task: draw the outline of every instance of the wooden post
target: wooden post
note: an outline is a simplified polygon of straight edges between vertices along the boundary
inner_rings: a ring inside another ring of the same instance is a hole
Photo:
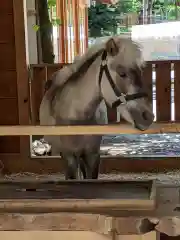
[[[175,112],[175,121],[180,121],[180,108],[179,110],[180,106],[180,61],[175,61],[174,64],[174,96]]]
[[[68,50],[69,61],[67,62],[72,63],[74,56],[73,46],[72,37],[72,27],[73,23],[72,18],[73,18],[72,13],[72,0],[69,0],[68,3],[68,30],[70,38],[68,40],[69,52]]]
[[[59,27],[59,62],[61,63],[65,63],[65,44],[64,35],[65,29],[64,14],[65,14],[64,11],[64,1],[60,0],[56,0],[57,7],[56,8],[57,13],[57,17],[59,17],[61,21],[61,25]]]
[[[157,116],[157,121],[171,121],[171,62],[165,61],[158,61],[156,64],[156,94]]]
[[[26,49],[25,38],[24,16],[24,8],[23,1],[21,0],[13,0],[13,6],[14,28],[14,34],[16,53],[16,63],[17,83],[18,101],[19,123],[20,125],[25,124],[27,124],[26,125],[30,123],[29,92],[28,70],[27,67]],[[28,156],[30,151],[29,144],[29,137],[21,137],[20,140],[20,149],[21,153],[24,157]]]
[[[75,40],[75,54],[78,55],[80,54],[80,36],[79,21],[79,2],[78,0],[74,0],[73,2],[74,6],[74,24],[75,32],[74,36]]]
[[[67,12],[68,0],[60,0],[64,2],[64,11],[63,9],[64,13],[64,22],[65,26],[64,30],[64,34],[65,48],[65,63],[68,63],[68,49],[69,51],[68,46],[68,37],[67,30],[68,26],[67,17]]]
[[[85,10],[85,49],[89,48],[88,47],[88,8],[86,5]]]

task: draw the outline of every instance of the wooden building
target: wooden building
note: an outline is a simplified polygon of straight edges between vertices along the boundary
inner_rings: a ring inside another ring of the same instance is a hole
[[[10,0],[1,2],[0,15],[1,20],[0,24],[4,34],[0,34],[0,106],[2,111],[0,117],[0,125],[19,125],[38,124],[38,111],[43,91],[43,87],[46,80],[53,72],[63,66],[63,63],[51,65],[45,64],[36,64],[31,66],[31,72],[28,71],[27,43],[26,39],[24,19],[24,8],[22,0]],[[45,158],[32,158],[30,154],[30,144],[29,137],[9,137],[0,137],[0,165],[5,173],[22,171],[31,172],[54,172],[61,171],[64,166],[63,160],[58,158],[51,158],[48,160]],[[174,100],[175,104],[175,121],[180,121],[180,115],[179,107],[180,101],[180,90],[179,86],[180,76],[180,61],[167,61],[149,62],[144,71],[144,78],[152,97],[152,66],[156,73],[156,100],[157,122],[171,122],[171,70],[173,67],[175,74],[174,82],[175,96]],[[103,159],[101,168],[101,172],[122,171],[129,172],[152,171],[155,169],[162,171],[165,169],[175,169],[180,168],[180,164],[179,157],[157,157],[152,162],[151,158],[134,158],[132,167],[132,157],[117,158],[113,157]],[[74,12],[79,10],[72,6],[72,2],[65,1],[70,5]],[[79,52],[78,38],[74,44]],[[82,7],[81,11],[87,11],[87,9]],[[116,113],[113,114],[116,118]]]
[[[0,13],[0,25],[1,29],[0,40],[0,105],[1,112],[0,117],[0,125],[4,125],[8,126],[15,125],[29,125],[38,122],[38,110],[40,101],[42,97],[43,87],[46,80],[54,71],[62,67],[66,59],[66,55],[70,47],[65,50],[65,55],[60,56],[64,59],[63,63],[50,65],[46,64],[36,64],[31,67],[31,71],[29,71],[27,45],[27,37],[25,27],[24,6],[22,0],[7,0],[1,2]],[[81,231],[86,225],[95,231],[99,230],[103,235],[94,233],[78,232],[63,232],[56,235],[60,228],[59,219],[62,219],[62,214],[58,215],[52,214],[36,214],[36,218],[33,213],[21,215],[21,212],[3,214],[1,211],[1,227],[6,231],[1,231],[0,237],[8,239],[12,238],[35,239],[42,237],[52,238],[56,239],[60,237],[64,239],[72,238],[77,239],[92,239],[92,237],[103,240],[108,239],[141,240],[158,239],[155,231],[145,236],[139,236],[135,235],[127,236],[116,236],[118,226],[123,230],[128,224],[133,225],[136,219],[130,218],[126,221],[121,219],[117,221],[111,221],[112,217],[108,217],[110,221],[107,221],[106,217],[97,215],[95,217],[91,214],[90,218],[81,215],[79,218],[81,223]],[[19,136],[6,136],[0,137],[0,167],[1,173],[15,173],[19,172],[46,173],[58,172],[63,170],[64,164],[63,160],[58,158],[32,158],[30,155],[30,141],[29,137]],[[152,67],[156,72],[156,86],[157,122],[171,122],[171,70],[173,67],[175,74],[174,82],[175,96],[175,121],[180,121],[180,61],[161,61],[157,62],[149,62],[144,71],[144,77],[152,99]],[[133,159],[132,165],[132,158],[126,158],[106,158],[102,160],[101,172],[105,173],[115,171],[137,172],[146,171],[152,171],[156,168],[156,172],[171,169],[180,168],[180,164],[179,157],[171,158],[159,158],[152,160],[139,158]],[[64,4],[63,9],[67,7],[70,11],[74,11],[74,18],[76,11],[82,11],[82,16],[87,9],[78,5],[72,5],[72,2],[66,0],[66,7]],[[74,44],[78,53],[81,54],[80,42],[77,38]],[[13,199],[13,203],[1,201],[1,210],[7,209],[5,203],[13,204],[17,202]],[[78,223],[71,215],[71,231]],[[45,233],[31,230],[44,229],[47,227]],[[64,219],[66,219],[65,226],[69,224],[67,214]],[[161,239],[173,239],[163,235]],[[17,231],[23,228],[32,232],[26,231]],[[176,195],[179,202],[179,189]],[[105,236],[104,231],[111,237]],[[31,111],[35,115],[32,119]],[[47,218],[52,215],[51,221]],[[61,29],[65,35],[66,30]],[[66,15],[64,21],[68,21]],[[85,26],[87,20],[83,20]],[[88,43],[86,38],[84,45]],[[76,31],[79,32],[78,25]],[[170,198],[165,204],[170,202]],[[12,229],[17,230],[12,233]],[[48,231],[54,229],[58,231]],[[78,18],[74,20],[80,21]]]

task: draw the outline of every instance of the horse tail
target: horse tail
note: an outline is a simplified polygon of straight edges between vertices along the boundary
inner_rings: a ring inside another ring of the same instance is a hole
[[[57,87],[57,86],[53,84],[53,80],[51,79],[50,79],[46,81],[44,88],[44,95],[40,105],[39,114],[40,125],[54,125],[55,121],[54,117],[53,119],[52,108],[52,103]]]
[[[58,90],[60,86],[61,88],[68,80],[72,73],[73,73],[74,69],[72,66],[67,67],[69,68],[65,67],[54,73],[50,79],[46,81],[44,88],[44,95],[41,103],[40,108],[39,114],[40,124],[45,125],[54,125],[52,124],[47,124],[48,119],[51,118],[50,123],[53,122],[55,126],[55,119],[53,118],[52,107],[52,102],[56,94],[57,88]]]
[[[44,88],[44,94],[51,88],[52,84],[52,80],[50,79],[46,81]]]

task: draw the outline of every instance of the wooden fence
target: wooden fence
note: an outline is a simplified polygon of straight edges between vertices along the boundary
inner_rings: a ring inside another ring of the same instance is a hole
[[[25,46],[24,25],[24,8],[22,0],[1,1],[0,15],[1,19],[0,24],[1,28],[6,30],[0,36],[0,48],[1,52],[0,59],[0,105],[3,110],[0,116],[0,125],[29,125],[29,101],[31,106],[32,118],[31,124],[38,124],[38,116],[39,106],[43,93],[43,86],[45,81],[53,72],[61,67],[61,64],[49,65],[35,65],[31,66],[31,73],[30,102],[28,90],[29,85],[28,78]],[[57,157],[53,157],[49,159],[46,157],[32,158],[29,152],[30,140],[29,136],[11,136],[13,128],[9,128],[9,134],[0,135],[0,173],[16,173],[22,172],[45,173],[47,174],[64,171],[65,162]],[[139,157],[135,158],[131,156],[123,156],[115,157],[104,157],[100,169],[100,173],[125,172],[131,172],[160,171],[176,169],[180,169],[180,164],[179,157],[153,157],[153,162],[151,157]],[[170,70],[171,66],[169,61],[154,63],[156,67],[156,87],[157,99],[156,103],[157,107],[157,120],[169,121],[170,117],[170,91],[171,87]],[[179,63],[177,60],[174,65],[175,73],[175,120],[178,121],[180,117],[178,110],[178,104],[180,96],[179,92]],[[146,84],[151,91],[152,85],[152,63],[148,63],[144,73]],[[116,113],[110,112],[109,117],[116,118]]]
[[[153,103],[154,107],[154,112],[156,116],[156,122],[172,122],[172,118],[175,122],[180,121],[180,61],[176,61],[166,61],[148,62],[143,72],[145,85],[147,88]],[[63,64],[39,64],[35,65],[31,65],[30,71],[31,71],[30,91],[31,93],[31,108],[32,124],[36,125],[39,124],[39,120],[38,116],[40,103],[43,95],[45,83],[54,72],[63,67]],[[115,110],[108,109],[108,117],[110,122],[115,121],[117,117],[117,114]],[[173,119],[171,115],[171,111],[174,106],[174,119]]]

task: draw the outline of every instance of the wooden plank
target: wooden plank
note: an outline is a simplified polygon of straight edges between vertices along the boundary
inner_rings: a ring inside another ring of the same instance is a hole
[[[93,215],[91,214],[71,214],[66,213],[56,214],[58,213],[40,214],[26,214],[12,214],[8,213],[10,214],[0,214],[0,221],[1,227],[0,231],[21,231],[30,230],[39,231],[37,230],[46,231],[52,230],[55,231],[72,231],[72,230],[76,231],[80,230],[85,231],[92,231],[97,232],[108,235],[108,231],[106,229],[106,224],[104,223],[110,222],[111,224],[111,217]],[[29,219],[33,219],[30,222]]]
[[[67,14],[67,26],[72,26],[73,22],[74,22],[73,19],[72,3],[72,0],[67,0],[67,6],[66,10]],[[69,45],[68,54],[70,64],[72,61],[73,63],[74,52],[72,47],[74,43],[74,39],[70,38],[71,39],[68,39]],[[73,31],[73,27],[71,28],[68,27],[68,36],[72,34],[71,32]]]
[[[19,120],[19,124],[29,124],[30,122],[30,110],[29,105],[30,107],[29,98],[29,85],[28,72],[26,58],[26,47],[25,38],[24,17],[24,8],[23,1],[21,0],[13,0],[13,7],[14,25],[15,49],[15,60],[16,64],[17,80],[18,103]],[[29,156],[29,137],[21,137],[20,140],[20,146],[22,155],[23,155],[27,157]]]
[[[14,71],[0,71],[0,98],[16,98],[17,96],[17,91],[16,76],[16,72]]]
[[[179,121],[180,119],[180,60],[179,62],[175,62],[174,65],[174,95],[175,111],[175,121]]]
[[[11,0],[7,0],[9,1],[5,1],[1,2],[0,10],[0,14],[2,14],[7,13],[5,14],[13,13],[13,4]]]
[[[56,10],[57,16],[60,20],[61,18],[61,25],[59,27],[59,34],[60,38],[59,42],[58,40],[59,46],[58,50],[59,49],[58,53],[59,57],[59,62],[64,63],[65,63],[65,46],[64,33],[65,29],[64,14],[64,5],[63,1],[59,0],[56,0]]]
[[[1,231],[0,233],[0,237],[3,239],[10,240],[13,238],[22,240],[37,240],[42,239],[47,240],[51,239],[56,240],[60,238],[62,240],[69,240],[67,239],[79,240],[83,239],[90,240],[94,239],[97,240],[111,240],[111,238],[97,233],[96,232],[86,231],[74,231],[73,229],[70,231],[28,231],[30,230],[24,231]]]
[[[90,231],[94,232],[108,236],[112,236],[112,231],[117,229],[119,234],[116,236],[119,237],[121,233],[123,235],[127,234],[131,235],[140,234],[137,224],[141,219],[137,217],[122,218],[118,218],[118,222],[120,223],[122,227],[116,226],[114,227],[112,223],[113,222],[113,218],[109,216],[99,215],[95,214],[61,213],[35,214],[32,213],[27,215],[23,213],[19,214],[14,214],[10,213],[4,214],[0,213],[0,224],[1,226],[0,231],[28,231],[26,230],[33,231],[69,231],[69,232],[81,230],[82,231]],[[127,224],[122,224],[125,222]],[[144,235],[151,234],[149,233]]]
[[[88,38],[89,34],[88,19],[88,8],[86,5],[85,10],[85,40],[84,38],[85,44],[85,49],[89,48],[88,47]]]
[[[6,136],[4,137],[0,137],[0,154],[5,153],[20,153],[20,137],[15,136],[11,137],[10,136]]]
[[[18,110],[17,99],[15,98],[0,98],[0,109],[4,110],[3,111],[3,114],[0,114],[0,125],[12,125],[17,124],[18,126],[19,121]]]
[[[64,63],[56,63],[52,64],[46,63],[40,63],[36,64],[30,64],[30,67],[31,69],[36,68],[46,68],[44,67],[51,68],[55,68],[53,67],[57,68],[55,67],[60,68],[63,66],[68,65],[70,64],[66,63],[68,64]]]
[[[163,124],[157,123],[152,125],[152,127],[144,131],[141,131],[134,128],[130,125],[126,124],[116,125],[96,125],[92,126],[88,125],[80,126],[79,125],[73,126],[30,126],[16,126],[18,125],[12,126],[14,125],[8,126],[0,126],[0,136],[18,136],[39,135],[55,135],[53,136],[62,135],[60,136],[69,135],[92,135],[125,134],[142,134],[173,133],[177,133],[180,129],[180,125],[179,123],[169,124]]]
[[[132,189],[138,190],[138,189],[142,190],[147,193],[146,194],[149,199],[154,185],[154,184],[153,180],[134,180],[136,181],[128,180],[115,180],[101,179],[97,181],[96,179],[86,179],[82,181],[82,180],[65,180],[35,179],[20,179],[12,182],[10,179],[0,179],[0,191],[4,186],[7,190],[7,187],[13,188],[40,189],[56,189],[64,191],[64,188],[71,188],[71,191],[76,192],[73,194],[77,195],[78,194],[76,191],[79,187],[85,187],[98,188],[98,191],[101,191],[102,186],[107,188],[107,190],[112,191],[112,188],[117,191],[119,187],[125,189],[129,188]],[[98,194],[99,196],[99,193],[88,193],[86,188],[85,192],[89,195],[90,194]],[[83,191],[78,193],[83,195]]]
[[[95,199],[87,200],[82,200],[76,199],[72,200],[66,199],[62,200],[58,199],[51,199],[47,200],[41,199],[42,200],[28,199],[23,199],[19,200],[15,199],[11,200],[7,199],[2,199],[4,200],[0,200],[0,213],[5,213],[9,212],[14,213],[21,213],[19,212],[28,213],[42,213],[59,212],[92,213],[101,213],[108,214],[113,213],[119,211],[150,211],[154,209],[154,200],[149,200],[134,199],[132,200],[128,199],[120,200],[122,199],[114,200],[109,200],[103,199],[99,200]]]
[[[63,37],[64,45],[64,53],[65,63],[66,63],[70,62],[68,60],[68,49],[69,51],[68,45],[68,41],[67,30],[68,26],[67,19],[67,10],[66,12],[67,6],[67,0],[61,0],[62,3],[61,8],[63,9],[63,13],[61,17],[61,19],[64,18],[64,29],[63,29],[64,31],[62,37]]]
[[[78,240],[82,239],[91,240],[93,239],[98,240],[111,240],[111,238],[102,235],[94,232],[88,231],[44,231],[34,231],[27,229],[27,231],[1,231],[0,233],[0,237],[3,239],[9,240],[13,239],[28,240],[37,240],[42,239],[47,240],[51,239],[56,240],[60,238],[61,240],[65,240],[69,239]]]
[[[153,85],[152,78],[152,66],[151,62],[147,62],[146,66],[143,71],[143,79],[146,92],[147,91],[149,98],[150,102],[152,103],[153,96],[152,91],[153,93],[152,89]]]
[[[151,232],[143,235],[121,235],[117,236],[117,238],[115,239],[120,240],[159,240],[157,237],[157,233],[154,231]]]
[[[51,211],[52,212],[68,212],[105,213],[124,210],[135,211],[153,210],[155,207],[155,199],[151,197],[153,188],[152,181],[143,182],[145,181],[95,181],[59,181],[55,184],[34,182],[33,181],[19,182],[12,182],[2,181],[0,188],[1,195],[0,200],[0,212],[37,212],[42,213]],[[1,204],[3,204],[3,209],[1,209]],[[6,202],[6,207],[3,203]],[[36,192],[34,189],[36,186]],[[50,198],[53,201],[49,201]]]
[[[1,9],[0,12],[0,28],[3,32],[3,34],[0,34],[0,43],[14,43],[14,32],[13,15],[11,14],[7,14],[6,12],[2,13],[1,14]]]
[[[107,200],[106,203],[111,205],[111,200],[113,200],[114,208],[117,200],[117,205],[119,206],[120,201],[124,202],[125,198],[127,201],[132,200],[142,200],[146,203],[151,203],[153,207],[155,206],[154,197],[155,188],[155,184],[151,181],[121,181],[115,180],[111,181],[107,180],[88,180],[78,181],[72,180],[68,181],[58,180],[57,181],[43,180],[22,179],[13,181],[9,180],[0,180],[0,199],[39,199],[58,199],[64,201],[64,199],[68,199],[69,203],[73,203],[75,199],[79,201],[85,201],[83,200],[91,201],[93,198],[93,204],[101,204],[102,199]],[[103,203],[101,207],[104,207]]]
[[[3,70],[3,71],[8,70],[14,70],[16,69],[16,65],[15,52],[16,51],[15,48],[14,44],[0,43],[0,71]]]
[[[156,106],[157,116],[157,121],[171,121],[171,65],[168,61],[166,62],[157,62],[156,65],[156,102],[157,108]]]
[[[22,213],[18,214],[13,214],[10,213],[6,214],[0,214],[0,221],[1,227],[0,232],[0,236],[3,239],[12,239],[8,237],[8,233],[14,233],[18,238],[22,237],[22,233],[26,233],[28,232],[31,237],[32,232],[34,237],[31,239],[36,239],[36,234],[41,232],[47,234],[48,238],[52,237],[51,233],[60,233],[61,239],[64,239],[64,232],[67,238],[76,239],[75,235],[78,236],[77,240],[81,239],[80,236],[84,239],[92,239],[92,237],[97,236],[97,235],[106,237],[105,240],[109,239],[112,235],[116,235],[116,239],[131,240],[159,240],[159,232],[153,231],[144,234],[139,231],[137,224],[140,218],[135,218],[131,217],[125,218],[118,218],[124,227],[118,236],[113,233],[117,227],[113,228],[112,222],[113,222],[112,217],[101,215],[91,214],[73,214],[63,213],[55,214],[57,213],[41,214],[26,214]],[[175,237],[171,237],[167,238],[167,234],[163,239],[178,239],[179,236]],[[87,231],[91,231],[91,238],[90,238],[86,238]],[[84,235],[78,234],[81,230]],[[126,226],[122,223],[126,222]],[[162,233],[160,237],[164,237]],[[44,235],[43,239],[46,237]],[[14,235],[10,235],[11,237]]]
[[[73,6],[73,11],[74,9],[73,16],[74,20],[73,23],[74,21],[75,37],[75,55],[79,55],[80,53],[80,30],[79,15],[79,5],[78,0],[74,0],[73,4],[72,2]]]
[[[30,90],[31,94],[31,99],[32,117],[32,123],[35,124],[39,124],[39,110],[40,104],[42,100],[42,98],[44,94],[44,89],[45,83],[47,79],[47,68],[45,67],[38,68],[34,67],[32,68],[31,69],[32,73],[31,86]]]
[[[48,67],[47,70],[47,81],[50,77],[51,79],[52,74],[59,70],[63,68],[64,64],[58,64],[60,65],[56,65],[52,67]]]

